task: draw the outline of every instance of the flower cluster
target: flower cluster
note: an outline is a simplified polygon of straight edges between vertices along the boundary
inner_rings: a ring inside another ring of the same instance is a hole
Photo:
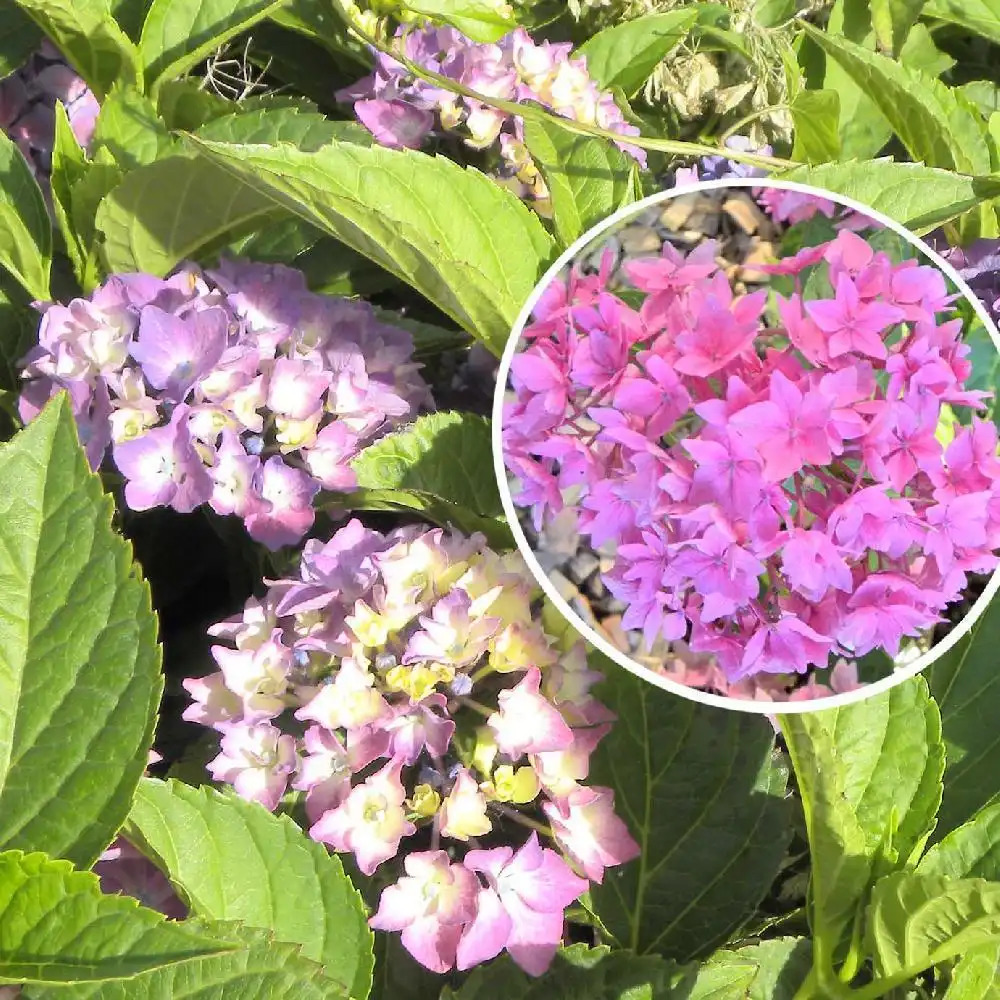
[[[541,298],[511,366],[512,397],[504,413],[505,461],[516,483],[516,502],[531,508],[536,526],[568,504],[578,511],[578,527],[595,548],[612,543],[616,560],[603,582],[628,607],[622,627],[643,631],[645,642],[684,640],[695,654],[711,654],[730,683],[764,672],[795,675],[881,649],[895,657],[904,637],[919,637],[966,587],[967,574],[993,570],[1000,541],[1000,469],[995,425],[971,415],[960,425],[950,416],[979,407],[985,395],[963,387],[971,369],[946,282],[936,269],[907,258],[897,263],[848,228],[834,238],[761,269],[788,283],[790,294],[736,294],[720,268],[715,242],[705,242],[685,256],[667,243],[661,256],[625,263],[626,278],[646,297],[637,310],[607,290],[609,272],[556,280]]]
[[[602,92],[588,74],[585,57],[571,58],[572,44],[535,43],[523,28],[515,30],[495,44],[477,44],[452,27],[418,29],[400,28],[397,33],[404,56],[411,62],[453,80],[483,96],[513,102],[535,102],[567,118],[601,127],[626,137],[639,134],[639,130],[626,122],[611,93]],[[520,196],[544,202],[548,196],[546,186],[523,141],[523,119],[415,77],[401,62],[377,52],[374,74],[337,93],[338,100],[352,101],[358,118],[382,145],[419,148],[435,129],[460,134],[465,144],[474,149],[486,149],[498,143],[503,165],[502,174]],[[618,146],[645,165],[644,151],[623,141]]]
[[[54,109],[57,99],[64,105],[74,135],[83,148],[89,144],[99,110],[97,99],[84,82],[65,62],[52,44],[46,40],[22,68],[0,81],[0,128],[20,148],[26,159],[39,175],[46,176],[50,173],[55,124]]]
[[[942,254],[982,302],[995,322],[1000,321],[1000,240],[992,239],[981,239],[975,241],[968,247],[941,248]]]
[[[606,868],[634,858],[638,848],[613,810],[613,791],[585,785],[591,755],[614,716],[588,692],[600,675],[589,670],[580,640],[556,645],[533,612],[538,593],[518,554],[497,555],[477,536],[468,538],[418,526],[381,534],[354,520],[325,543],[312,539],[304,546],[298,578],[273,582],[263,600],[250,600],[240,616],[212,627],[211,634],[230,641],[211,649],[220,671],[183,684],[194,700],[183,716],[221,732],[220,754],[208,765],[212,776],[273,811],[289,787],[303,793],[312,838],[353,855],[364,874],[400,873],[389,861],[402,855],[402,876],[384,890],[372,927],[401,932],[404,945],[422,964],[435,971],[470,967],[506,951],[530,974],[545,970],[564,934],[564,912]]]
[[[766,176],[766,171],[762,168],[736,162],[720,154],[701,158],[694,166],[676,169],[673,182],[677,186],[693,184],[702,181],[720,180],[730,178],[746,178]],[[746,136],[732,135],[726,139],[724,145],[730,149],[740,152],[751,152],[769,156],[773,154],[772,146],[766,145],[757,148]]]
[[[411,334],[381,322],[367,303],[309,293],[301,272],[283,266],[227,261],[206,274],[189,264],[165,280],[142,274],[114,275],[88,299],[44,306],[38,343],[25,360],[26,385],[20,403],[22,418],[31,420],[57,390],[68,390],[89,460],[96,469],[111,446],[115,464],[125,479],[124,501],[135,511],[163,505],[185,513],[206,502],[219,514],[242,517],[251,536],[272,548],[299,541],[314,523],[313,499],[320,489],[349,490],[357,484],[348,460],[373,437],[411,418],[429,396],[413,362]]]

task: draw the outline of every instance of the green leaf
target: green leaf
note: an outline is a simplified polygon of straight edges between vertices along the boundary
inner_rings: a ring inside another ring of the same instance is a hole
[[[133,87],[115,85],[102,103],[90,145],[91,156],[105,148],[123,169],[130,170],[151,162],[171,149],[176,143],[167,130],[150,101]]]
[[[176,781],[146,779],[140,784],[128,822],[129,835],[158,862],[198,916],[219,920],[238,920],[249,926],[272,930],[277,940],[302,945],[302,955],[325,966],[325,975],[353,997],[367,997],[372,981],[372,937],[362,899],[344,873],[340,859],[312,840],[286,816],[273,815],[259,805],[206,787],[193,788]]]
[[[643,954],[654,952],[684,960],[710,952],[752,913],[778,871],[791,832],[785,792],[786,774],[772,755],[774,733],[764,718],[737,712],[720,712],[666,693],[620,668],[609,666],[600,697],[617,713],[619,721],[595,752],[591,775],[595,783],[614,787],[617,813],[624,818],[643,851],[640,857],[591,890],[594,911],[620,944]]]
[[[1000,601],[993,600],[973,628],[942,656],[927,673],[930,689],[940,708],[946,752],[945,790],[939,816],[938,833],[940,837],[970,820],[980,809],[996,800],[1000,792],[1000,774],[995,764],[1000,735],[996,722],[1000,708],[1000,689],[996,664],[996,651],[1000,642]]]
[[[138,84],[139,55],[135,46],[114,20],[108,0],[15,0],[19,7],[37,23],[99,98],[103,99],[114,83]]]
[[[920,850],[933,827],[940,798],[944,755],[938,712],[922,678],[916,677],[885,692],[845,707],[781,717],[781,726],[791,757],[803,804],[810,845],[812,926],[818,965],[827,970],[839,959],[842,940],[851,936],[871,878],[880,868],[902,866]]]
[[[160,656],[149,590],[132,562],[130,546],[111,529],[112,500],[103,494],[99,477],[90,471],[80,447],[68,398],[62,393],[23,431],[0,449],[0,832],[2,848],[42,851],[86,868],[111,841],[126,816],[133,793],[147,761],[161,692]]]
[[[928,165],[956,170],[971,174],[985,174],[991,171],[990,152],[984,124],[967,101],[934,78],[888,57],[874,53],[843,38],[836,37],[803,23],[803,28],[811,39],[841,66],[872,98],[912,156]]]
[[[127,896],[102,894],[98,878],[89,872],[75,871],[69,862],[51,859],[43,853],[0,852],[0,981],[64,983],[125,978],[171,963],[230,950],[232,946],[200,934],[181,923],[170,921]]]
[[[867,919],[867,943],[874,956],[876,974],[885,988],[905,982],[926,969],[939,964],[978,946],[989,944],[1000,932],[1000,885],[980,879],[956,879],[902,872],[897,872],[882,878],[874,887]]]
[[[975,34],[980,35],[996,44],[1000,44],[1000,0],[927,0],[923,10],[925,16],[937,18],[956,24]]]
[[[574,52],[574,56],[586,56],[588,73],[603,90],[619,86],[629,98],[636,93],[659,63],[684,37],[693,26],[698,16],[698,11],[689,9],[647,15],[606,28],[594,35]]]
[[[1000,940],[970,949],[964,954],[951,972],[948,987],[941,1000],[996,1000],[1000,995]]]
[[[543,120],[531,118],[525,121],[525,141],[531,155],[542,172],[551,196],[554,227],[558,239],[563,246],[567,246],[617,209],[634,200],[630,171],[633,161],[612,143],[603,139],[573,133],[559,126],[554,119]]]
[[[253,928],[197,922],[195,926],[201,931],[213,934],[226,944],[239,946],[218,955],[176,963],[129,979],[93,984],[82,984],[31,990],[31,1000],[348,1000],[348,996],[324,976],[322,967],[301,956],[298,946],[276,940],[269,933]]]
[[[995,803],[982,809],[966,823],[949,833],[930,849],[920,862],[916,869],[919,874],[947,876],[956,878],[975,877],[1000,882],[1000,803]]]
[[[168,274],[180,261],[194,256],[201,247],[244,224],[273,211],[273,203],[246,185],[235,183],[229,174],[210,161],[185,155],[172,155],[132,171],[104,197],[96,211],[95,225],[102,237],[102,259],[108,272],[139,271],[160,276]]]
[[[312,152],[333,141],[347,142],[370,147],[374,139],[369,131],[356,122],[334,121],[319,113],[303,111],[297,107],[291,106],[242,111],[214,118],[198,128],[195,134],[203,139],[226,143],[269,144],[290,143],[302,151]]]
[[[162,83],[180,77],[225,43],[263,19],[285,0],[153,0],[143,26],[138,48],[145,68],[145,80],[150,93],[155,96]]]
[[[838,127],[840,116],[840,100],[837,92],[829,90],[801,90],[792,101],[790,107],[794,125],[794,145],[791,157],[796,160],[811,163],[824,163],[839,159],[841,145]]]
[[[362,488],[416,490],[432,494],[488,517],[503,514],[493,464],[490,420],[478,415],[449,411],[421,416],[411,425],[387,435],[361,451],[351,464]]]
[[[679,993],[688,1000],[749,1000],[751,995],[750,990],[758,975],[758,966],[743,956],[731,951],[718,951],[707,962],[692,970],[687,983],[683,983]]]
[[[51,224],[40,189],[22,153],[10,138],[0,129],[0,267],[6,268],[35,299],[47,300],[49,296],[49,278],[51,262]]]
[[[0,81],[20,68],[38,47],[42,38],[41,31],[33,21],[20,9],[15,0],[0,0]]]
[[[871,7],[873,27],[881,47],[888,52],[898,55],[907,35],[919,16],[926,0],[872,0]]]
[[[442,156],[334,142],[309,155],[286,145],[271,147],[220,144],[191,136],[191,141],[202,155],[260,193],[325,230],[407,282],[497,354],[501,353],[516,317],[555,249],[538,219],[517,198],[471,167],[464,169]]]
[[[203,88],[202,83],[196,77],[165,82],[158,91],[157,108],[159,115],[168,129],[193,131],[211,120],[234,112],[236,108],[233,103]]]
[[[498,0],[403,0],[403,5],[406,9],[430,18],[435,21],[451,25],[476,42],[493,44],[517,26],[512,9]]]
[[[812,965],[812,949],[810,941],[805,938],[786,937],[767,940],[759,943],[738,948],[734,954],[755,964],[759,969],[750,989],[748,1000],[794,1000]]]
[[[781,178],[815,186],[849,197],[886,215],[919,234],[924,234],[976,207],[1000,194],[1000,178],[967,176],[918,164],[898,163],[887,159],[865,162],[835,163],[793,168],[780,174]]]
[[[795,129],[795,144],[792,150],[792,158],[807,163],[826,163],[840,158],[840,134],[837,129],[840,118],[840,97],[835,90],[799,90],[790,106]]]
[[[757,24],[765,28],[777,27],[795,16],[797,8],[796,0],[756,0],[753,9],[753,17]]]

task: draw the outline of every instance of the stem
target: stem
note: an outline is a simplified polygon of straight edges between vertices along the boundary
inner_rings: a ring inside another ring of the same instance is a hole
[[[464,696],[457,698],[460,704],[472,709],[487,718],[495,714],[493,711],[475,700]]]
[[[551,827],[538,821],[532,819],[522,814],[516,810],[499,803],[494,803],[495,806],[502,815],[528,828],[541,833],[551,838],[553,834]]]
[[[639,135],[625,135],[548,112],[539,105],[513,102],[483,94],[443,75],[427,69],[412,61],[401,51],[397,51],[377,39],[355,23],[348,21],[348,28],[358,39],[398,62],[415,76],[451,92],[513,115],[541,121],[553,122],[569,131],[642,148],[687,157],[725,155],[727,159],[759,167],[782,170],[799,165],[797,161],[697,143],[656,138]]]

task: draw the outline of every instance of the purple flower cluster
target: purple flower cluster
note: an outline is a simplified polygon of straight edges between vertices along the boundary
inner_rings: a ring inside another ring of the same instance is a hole
[[[981,300],[995,322],[1000,322],[1000,240],[992,239],[979,239],[966,248],[942,248],[943,255]]]
[[[600,127],[626,137],[639,134],[639,130],[626,122],[611,93],[601,91],[589,76],[585,57],[571,58],[572,44],[535,43],[524,29],[517,29],[494,44],[477,44],[451,27],[414,30],[402,27],[397,32],[404,56],[417,65],[449,78],[484,96],[515,102],[535,102],[567,118]],[[523,119],[414,77],[402,63],[382,53],[377,53],[374,73],[336,95],[339,100],[352,101],[358,118],[382,145],[419,148],[436,128],[460,134],[467,146],[484,150],[498,142],[504,173],[521,197],[542,201],[549,197],[542,178],[523,141]],[[618,146],[644,165],[645,151],[622,141]]]
[[[22,419],[31,420],[56,391],[68,391],[91,465],[97,469],[111,447],[115,465],[125,478],[125,502],[136,511],[164,505],[186,513],[207,502],[216,513],[242,517],[251,536],[272,549],[298,542],[314,523],[313,499],[320,489],[351,490],[357,483],[348,461],[373,438],[411,418],[430,397],[413,361],[411,334],[380,322],[367,303],[311,293],[301,272],[284,266],[227,261],[209,273],[187,264],[166,280],[142,274],[115,274],[88,299],[44,306],[37,345],[25,359],[25,385],[20,404]]]
[[[64,105],[73,132],[81,146],[85,147],[90,143],[99,109],[97,99],[84,82],[65,62],[53,45],[45,40],[39,50],[22,68],[0,81],[0,127],[18,146],[38,175],[45,176],[50,172],[55,123],[54,109],[57,99]]]
[[[736,162],[720,155],[702,157],[694,166],[677,169],[673,182],[677,186],[693,184],[698,182],[734,178],[766,177],[766,171],[761,168]],[[726,138],[725,147],[741,152],[751,152],[769,156],[774,153],[769,144],[758,148],[746,136],[734,135]]]
[[[556,280],[539,301],[510,370],[514,396],[504,413],[505,461],[517,481],[516,502],[531,507],[536,526],[570,503],[593,547],[613,543],[616,563],[604,579],[609,590],[628,605],[622,627],[642,630],[646,642],[685,640],[693,653],[711,654],[730,683],[759,673],[794,674],[881,648],[896,656],[904,636],[917,637],[936,622],[967,585],[967,574],[993,570],[1000,541],[1000,471],[996,426],[973,416],[966,425],[949,424],[950,444],[937,438],[944,408],[977,408],[986,394],[964,389],[971,367],[945,279],[936,269],[908,259],[897,264],[847,227],[831,240],[759,270],[792,278],[796,291],[786,296],[764,290],[738,296],[720,269],[715,242],[705,242],[686,256],[666,244],[661,257],[627,262],[626,276],[646,297],[637,310],[606,290],[608,273]],[[788,218],[803,215],[805,194],[779,205]]]
[[[564,910],[609,868],[636,857],[638,847],[615,812],[612,789],[585,785],[591,754],[615,717],[588,692],[600,675],[588,669],[582,641],[555,644],[533,612],[538,591],[518,555],[491,552],[479,535],[469,538],[416,526],[381,534],[354,520],[325,543],[311,539],[303,549],[299,577],[272,582],[264,599],[248,601],[241,616],[211,627],[210,633],[232,643],[211,648],[220,671],[183,684],[194,700],[183,716],[221,732],[220,754],[207,766],[215,779],[232,784],[238,794],[274,810],[289,787],[303,793],[312,837],[354,857],[364,874],[383,873],[387,862],[401,856],[403,874],[384,891],[372,927],[402,933],[402,942],[420,963],[437,972],[470,967],[506,950],[529,974],[544,972],[564,935]]]

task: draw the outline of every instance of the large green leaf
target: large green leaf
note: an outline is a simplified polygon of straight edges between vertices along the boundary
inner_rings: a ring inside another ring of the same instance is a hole
[[[130,170],[151,162],[169,150],[177,142],[170,135],[150,101],[133,87],[115,85],[102,103],[89,150],[93,156],[101,149],[107,149],[114,161],[124,169]]]
[[[886,215],[920,234],[926,233],[980,205],[986,200],[1000,196],[1000,179],[986,176],[974,177],[916,164],[900,163],[885,159],[868,162],[833,163],[793,168],[778,175],[782,178],[826,189],[857,201]]]
[[[920,14],[926,0],[871,0],[873,26],[880,45],[885,51],[898,54],[910,30]]]
[[[333,141],[347,142],[370,147],[374,141],[371,133],[357,122],[333,121],[320,113],[304,111],[294,106],[262,108],[215,117],[197,129],[196,134],[203,139],[228,143],[267,144],[290,143],[301,151],[312,152]]]
[[[846,707],[781,717],[781,723],[801,794],[810,844],[812,919],[817,962],[827,972],[841,956],[841,944],[858,931],[857,919],[872,876],[884,868],[902,866],[921,849],[934,824],[940,797],[944,755],[938,712],[922,678],[917,677],[886,692]]]
[[[0,267],[6,268],[33,297],[43,300],[48,299],[51,259],[51,225],[41,192],[22,153],[10,138],[0,129]]]
[[[803,25],[810,38],[849,73],[857,84],[868,92],[913,158],[932,166],[956,170],[970,174],[985,174],[991,171],[991,161],[985,126],[970,103],[960,95],[929,75],[842,38]]]
[[[839,160],[841,143],[838,127],[840,112],[839,93],[831,90],[801,90],[789,104],[794,126],[794,145],[792,155],[798,161],[812,163],[824,163]]]
[[[558,125],[555,121],[530,118],[525,121],[525,141],[534,160],[541,170],[551,195],[554,227],[559,241],[567,246],[620,207],[635,200],[637,194],[632,178],[633,161],[612,143],[599,138],[572,133]]]
[[[757,965],[758,971],[753,981],[748,1000],[794,1000],[812,965],[812,950],[810,941],[805,938],[786,937],[765,940],[759,943],[738,948],[735,953],[739,957]]]
[[[407,150],[395,150],[334,142],[309,155],[289,146],[234,145],[191,138],[202,155],[254,189],[332,234],[414,287],[499,355],[503,349],[514,321],[553,252],[553,244],[536,216],[509,192],[471,168],[463,169],[448,159]]]
[[[482,43],[491,43],[497,41],[517,26],[512,9],[493,0],[403,0],[403,6],[414,12],[451,25],[473,40]]]
[[[885,993],[890,986],[905,982],[924,970],[979,946],[990,944],[1000,932],[1000,885],[980,879],[956,879],[902,872],[897,872],[882,878],[874,887],[867,919],[867,940],[870,951],[874,954],[876,975],[884,981]]]
[[[1000,803],[995,803],[981,810],[966,823],[949,833],[930,849],[920,862],[916,870],[921,874],[955,877],[977,877],[1000,882]]]
[[[1000,601],[993,600],[972,629],[926,672],[931,691],[940,707],[944,737],[947,749],[944,793],[937,832],[940,837],[971,819],[979,809],[995,800],[1000,794],[1000,773],[996,766],[996,755],[1000,742],[1000,731],[996,724],[1000,706],[1000,673],[996,665],[996,651],[1000,642]]]
[[[352,463],[359,486],[370,489],[415,490],[435,495],[481,515],[498,516],[503,512],[493,467],[490,421],[477,415],[449,411],[422,416],[412,425],[390,434],[362,450]]]
[[[640,88],[661,60],[681,41],[697,20],[698,11],[689,9],[647,15],[606,28],[589,38],[573,55],[586,57],[589,74],[603,90],[619,87],[630,97]]]
[[[0,0],[0,79],[4,78],[20,68],[41,42],[41,32],[37,25],[19,8],[15,0]]]
[[[616,808],[643,849],[640,857],[592,889],[593,907],[606,927],[622,945],[643,954],[653,952],[681,959],[707,954],[749,916],[770,885],[780,865],[790,835],[789,814],[784,798],[786,775],[773,756],[773,732],[764,718],[739,712],[719,712],[662,691],[622,669],[609,664],[601,697],[620,717],[596,751],[591,776],[595,783],[614,787]]]
[[[142,28],[139,50],[145,70],[145,80],[151,93],[155,94],[161,83],[181,76],[231,39],[263,19],[285,0],[153,0]]]
[[[206,787],[193,788],[176,781],[165,782],[147,778],[141,782],[128,822],[129,835],[155,858],[184,896],[195,914],[217,920],[238,920],[249,926],[271,930],[279,941],[301,944],[303,956],[325,965],[325,975],[354,997],[367,997],[372,982],[372,935],[361,898],[344,872],[340,860],[304,834],[288,817],[273,815],[260,806]]]
[[[162,686],[156,628],[148,588],[131,561],[131,547],[111,529],[112,501],[103,494],[99,477],[90,472],[79,444],[68,398],[61,394],[23,431],[0,449],[0,847],[48,853],[88,867],[109,843],[126,816],[135,787],[147,762]]]
[[[182,923],[167,921],[160,913],[144,908],[127,896],[102,894],[98,878],[89,872],[75,871],[69,862],[52,859],[43,853],[0,852],[0,981],[63,983],[124,978],[178,961],[231,950],[232,946],[202,934]]]
[[[298,946],[276,940],[268,932],[232,924],[207,924],[199,922],[194,925],[201,931],[212,934],[227,945],[239,945],[220,954],[177,963],[125,980],[31,989],[27,1000],[348,1000],[348,995],[325,977],[321,966],[303,957]]]
[[[103,98],[115,82],[137,84],[140,64],[136,47],[114,20],[108,0],[14,0],[22,10],[30,16],[59,49],[99,98]]]
[[[998,1000],[1000,996],[1000,939],[987,944],[978,946],[967,951],[956,964],[951,972],[947,989],[941,1000]]]
[[[1000,45],[1000,0],[927,0],[923,12],[927,16],[938,18],[954,23],[986,38],[995,43]]]

